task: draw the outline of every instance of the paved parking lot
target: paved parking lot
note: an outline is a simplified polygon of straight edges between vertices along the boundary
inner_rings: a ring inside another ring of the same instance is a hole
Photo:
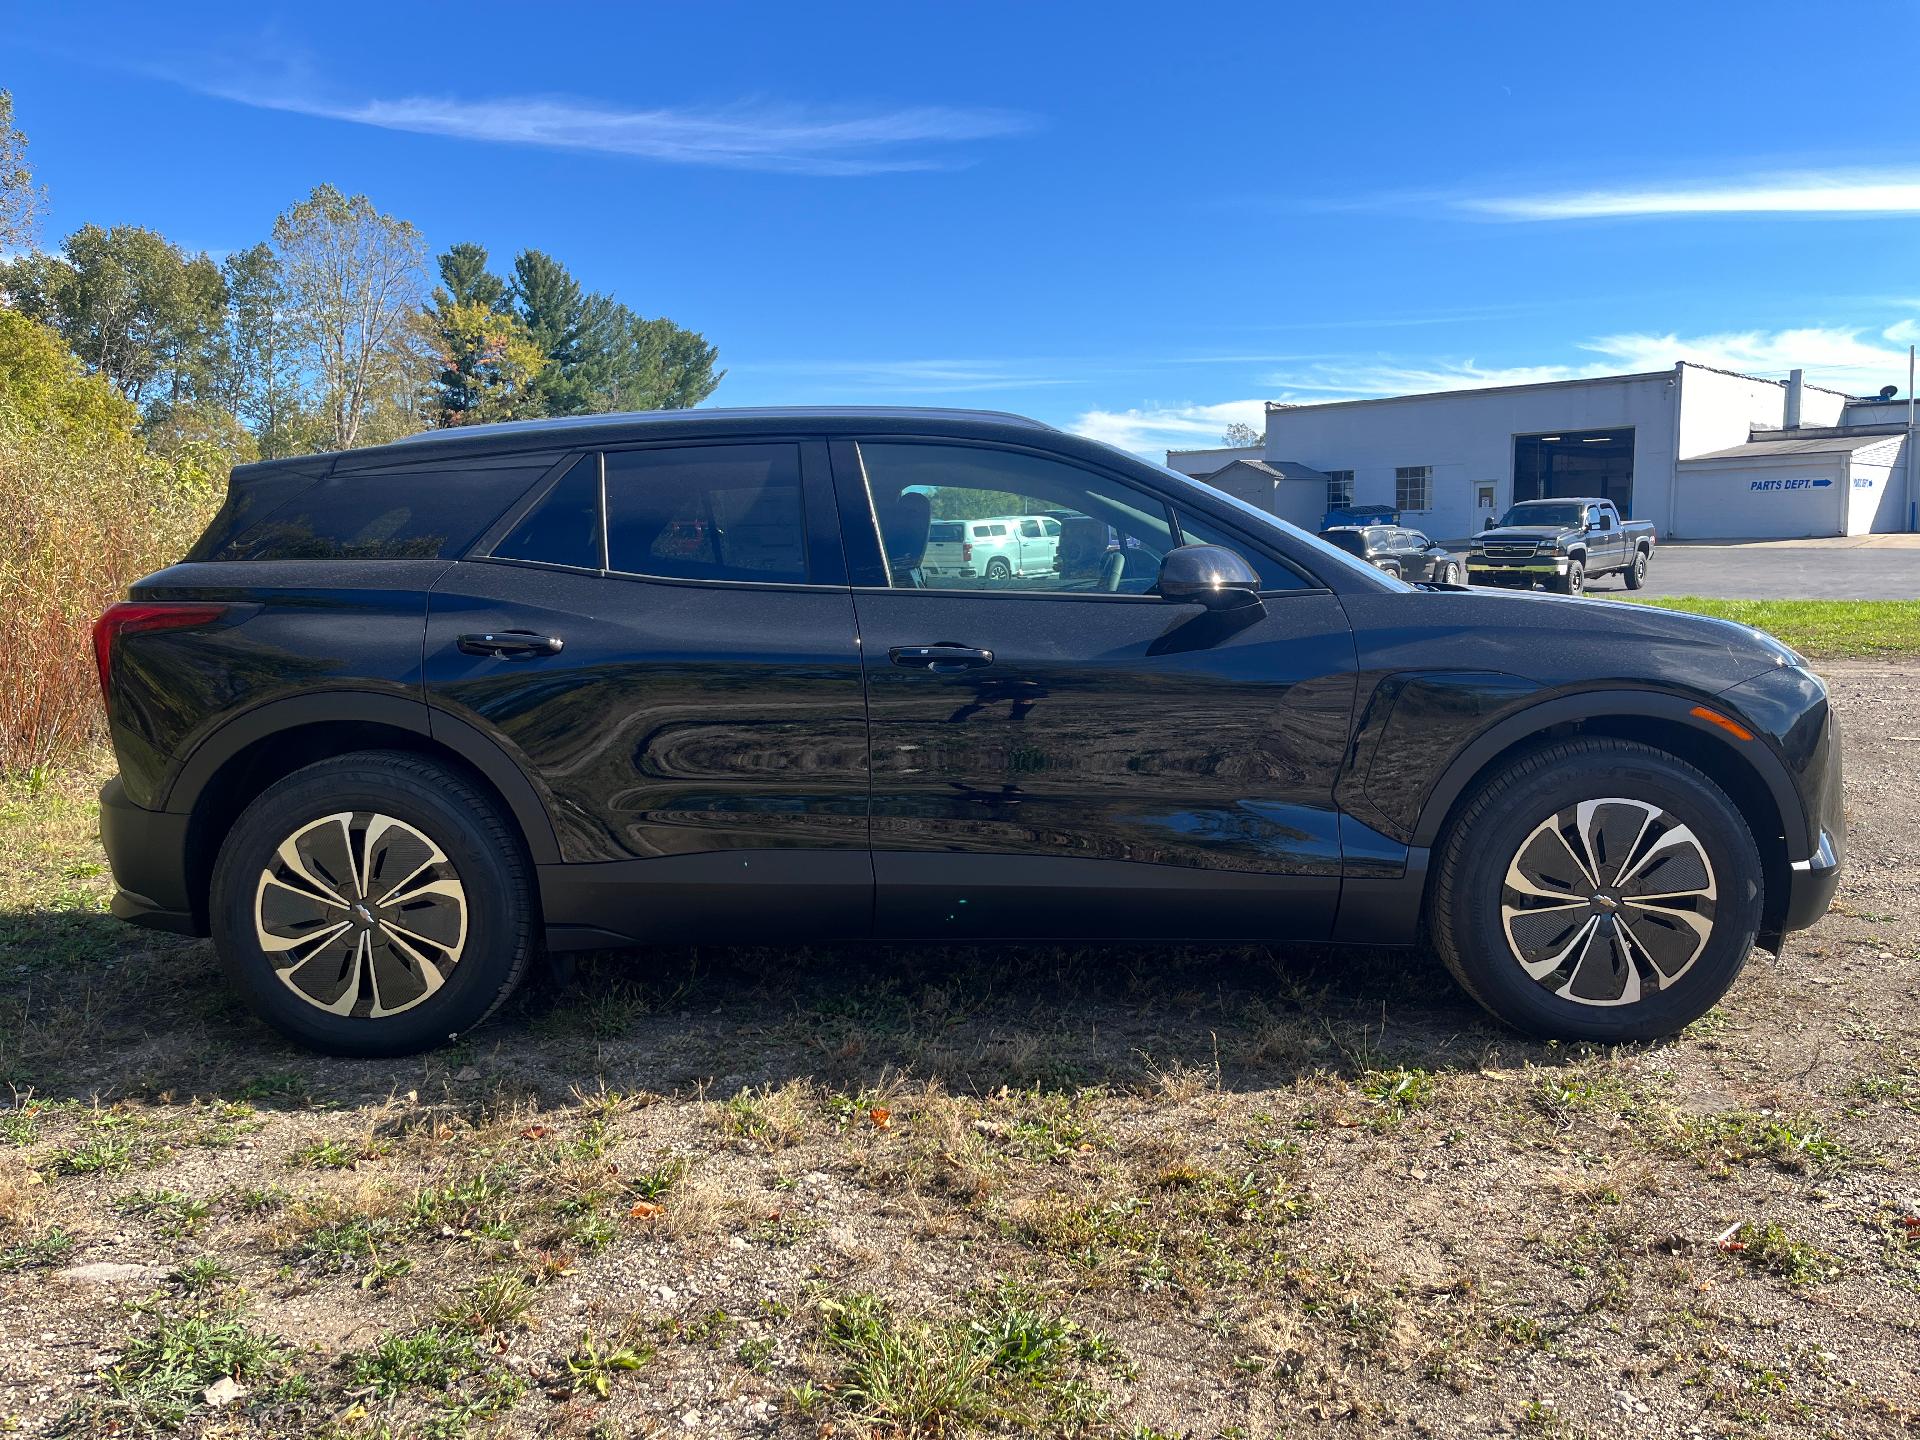
[[[1643,595],[1686,595],[1728,599],[1920,599],[1920,535],[1877,535],[1841,539],[1661,544],[1655,549]],[[1589,589],[1596,593],[1625,593],[1624,579],[1616,574],[1589,581]]]

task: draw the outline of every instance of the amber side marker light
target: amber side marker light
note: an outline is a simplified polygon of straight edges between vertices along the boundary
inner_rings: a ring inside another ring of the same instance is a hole
[[[1754,739],[1753,732],[1723,714],[1702,706],[1694,706],[1690,711],[1691,715],[1718,727],[1742,741],[1750,741]]]

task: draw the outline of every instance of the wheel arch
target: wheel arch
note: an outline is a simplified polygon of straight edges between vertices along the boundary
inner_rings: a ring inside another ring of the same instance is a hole
[[[1604,691],[1546,701],[1500,721],[1465,746],[1442,774],[1422,807],[1411,842],[1416,847],[1437,848],[1470,797],[1487,778],[1523,754],[1544,745],[1583,735],[1636,741],[1677,757],[1703,772],[1730,797],[1753,836],[1762,861],[1765,892],[1761,942],[1777,945],[1790,887],[1789,834],[1806,832],[1805,812],[1782,762],[1760,738],[1740,742],[1711,722],[1694,714],[1698,701],[1654,692]]]
[[[282,699],[241,714],[201,743],[184,763],[169,792],[169,809],[187,814],[185,879],[196,922],[204,929],[214,860],[224,837],[244,808],[268,786],[310,763],[358,750],[398,750],[434,760],[457,773],[497,804],[520,836],[534,865],[557,862],[559,850],[548,806],[524,771],[497,743],[470,724],[401,697],[337,692]]]

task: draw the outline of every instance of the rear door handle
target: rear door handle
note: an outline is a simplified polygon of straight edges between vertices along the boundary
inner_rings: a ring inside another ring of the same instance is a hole
[[[558,636],[545,636],[526,630],[462,634],[457,638],[457,649],[470,655],[520,659],[559,653],[564,647],[564,641]]]
[[[931,645],[892,647],[889,652],[892,663],[902,667],[927,670],[936,673],[951,673],[991,665],[995,656],[991,650],[966,646],[953,642],[939,642]]]

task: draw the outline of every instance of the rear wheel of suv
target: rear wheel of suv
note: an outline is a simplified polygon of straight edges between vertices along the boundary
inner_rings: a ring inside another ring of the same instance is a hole
[[[1625,576],[1626,587],[1631,590],[1638,590],[1644,586],[1648,567],[1648,556],[1646,550],[1637,550]]]
[[[1011,568],[1008,562],[1002,558],[995,558],[989,562],[985,572],[987,578],[999,581],[1004,581],[1011,578]]]
[[[1469,798],[1440,848],[1428,919],[1438,953],[1464,989],[1497,1017],[1536,1035],[1606,1042],[1647,1039],[1674,1033],[1704,1013],[1730,988],[1752,947],[1761,918],[1762,870],[1756,844],[1737,808],[1707,776],[1671,755],[1634,742],[1589,737],[1556,744],[1526,755],[1488,780]]]
[[[210,907],[214,943],[227,973],[255,1013],[284,1034],[322,1050],[351,1055],[400,1055],[441,1044],[479,1024],[511,993],[525,972],[534,948],[532,877],[520,845],[493,804],[462,777],[423,758],[402,752],[365,751],[332,758],[296,771],[257,796],[232,828],[215,862]]]

